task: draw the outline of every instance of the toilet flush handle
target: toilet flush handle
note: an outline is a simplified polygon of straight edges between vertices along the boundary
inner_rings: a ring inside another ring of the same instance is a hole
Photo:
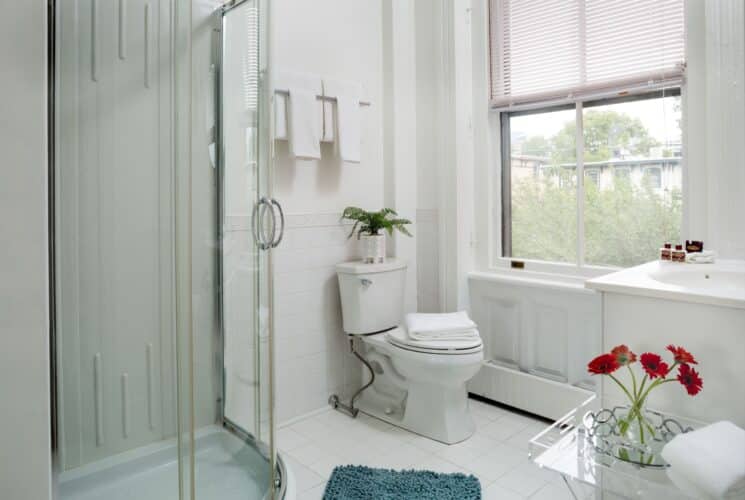
[[[370,287],[372,284],[373,283],[372,280],[365,278],[361,278],[360,281],[361,285],[366,289]]]

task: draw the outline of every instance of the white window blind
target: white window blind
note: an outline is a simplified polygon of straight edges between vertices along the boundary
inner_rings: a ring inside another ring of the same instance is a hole
[[[680,82],[685,65],[684,36],[684,0],[490,0],[491,98],[493,106],[500,107],[621,90],[627,87],[644,85],[652,86]]]

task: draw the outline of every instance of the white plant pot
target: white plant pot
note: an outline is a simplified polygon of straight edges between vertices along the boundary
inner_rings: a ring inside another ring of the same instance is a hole
[[[385,233],[383,233],[376,235],[364,234],[360,235],[360,249],[363,261],[366,263],[381,263],[385,262],[386,250],[386,244]]]

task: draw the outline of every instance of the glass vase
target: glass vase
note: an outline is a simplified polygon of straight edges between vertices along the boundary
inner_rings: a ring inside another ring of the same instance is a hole
[[[615,437],[613,449],[613,455],[618,459],[640,465],[649,466],[661,466],[665,464],[659,455],[664,444],[659,435],[662,419],[660,414],[647,410],[646,406],[642,404],[623,407],[617,407],[614,411],[617,420],[614,432]]]

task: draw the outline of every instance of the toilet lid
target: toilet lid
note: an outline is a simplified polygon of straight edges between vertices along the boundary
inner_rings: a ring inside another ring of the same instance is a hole
[[[480,337],[472,339],[446,340],[442,339],[421,341],[410,339],[404,328],[395,328],[385,333],[386,340],[397,347],[418,352],[441,354],[467,354],[482,351],[482,342]]]

